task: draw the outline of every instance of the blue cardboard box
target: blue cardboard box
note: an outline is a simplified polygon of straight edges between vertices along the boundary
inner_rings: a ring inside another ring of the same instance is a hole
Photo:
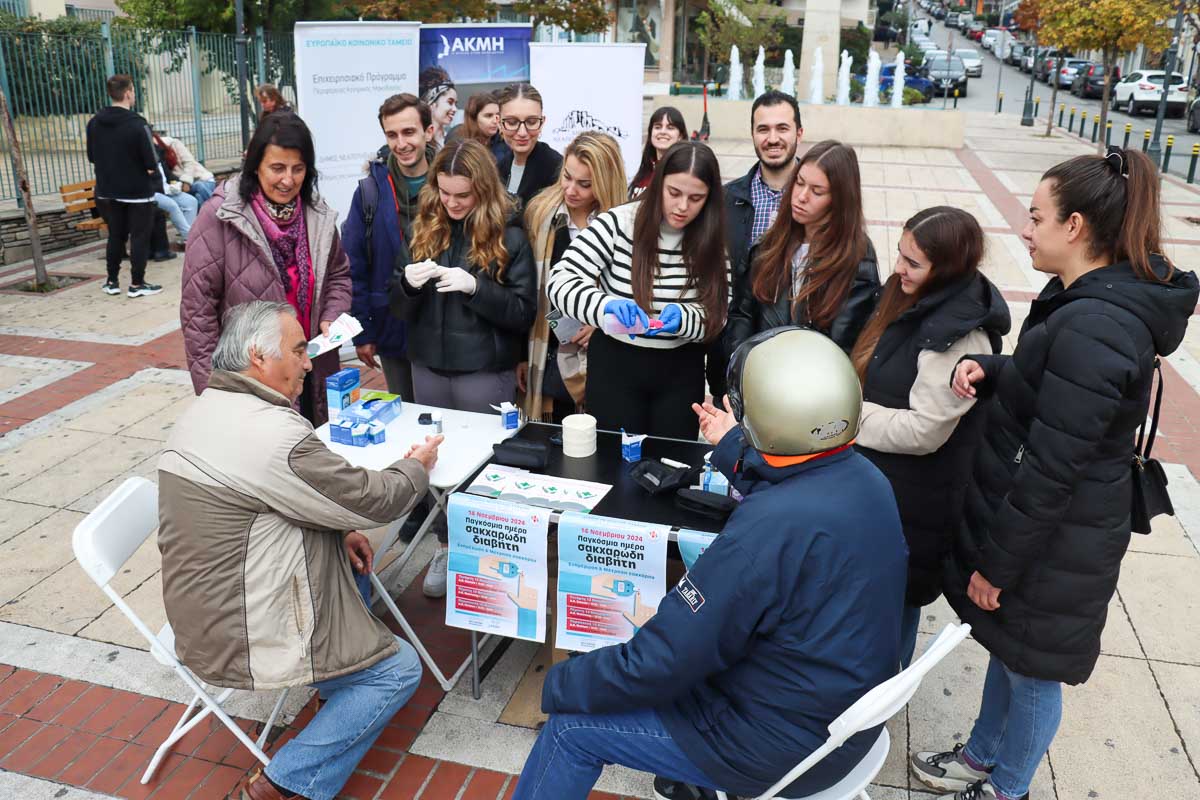
[[[377,422],[382,425],[386,425],[398,417],[402,407],[402,402],[399,396],[380,392],[367,392],[362,394],[360,399],[347,407],[342,409],[341,418],[358,423],[368,423]]]
[[[331,423],[340,419],[343,410],[360,400],[360,373],[358,369],[352,367],[343,369],[327,378],[325,382],[326,388],[329,418]]]

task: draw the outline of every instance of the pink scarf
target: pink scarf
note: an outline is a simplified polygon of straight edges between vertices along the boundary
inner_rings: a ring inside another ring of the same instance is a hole
[[[284,287],[287,301],[296,311],[297,317],[306,335],[311,335],[310,325],[315,277],[309,249],[303,204],[300,198],[296,198],[296,207],[290,219],[286,221],[274,219],[268,207],[269,201],[265,199],[261,191],[256,191],[252,199],[251,206],[258,221],[267,237],[270,250]]]

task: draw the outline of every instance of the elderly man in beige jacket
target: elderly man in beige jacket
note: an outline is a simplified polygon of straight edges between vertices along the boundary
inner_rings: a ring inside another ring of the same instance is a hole
[[[354,467],[328,449],[293,406],[310,368],[306,337],[288,304],[258,301],[230,308],[212,359],[213,371],[206,389],[179,419],[159,461],[160,511],[159,544],[163,559],[163,591],[167,615],[176,634],[176,653],[191,670],[211,685],[253,690],[308,685],[318,689],[326,703],[304,730],[277,753],[265,771],[252,774],[241,787],[243,800],[333,799],[397,709],[413,695],[422,673],[415,649],[392,634],[369,610],[355,583],[354,571],[369,573],[373,553],[359,528],[380,526],[403,516],[426,491],[442,437],[431,437],[381,472]]]

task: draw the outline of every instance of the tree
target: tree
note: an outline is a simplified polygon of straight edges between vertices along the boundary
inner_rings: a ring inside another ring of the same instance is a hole
[[[1021,0],[1013,15],[1014,21],[1021,30],[1034,33],[1039,31],[1041,22],[1040,17],[1040,7],[1039,0]]]
[[[605,0],[516,0],[512,7],[516,13],[529,15],[535,27],[540,24],[557,26],[580,35],[605,32],[613,23],[613,16]]]
[[[488,19],[492,14],[494,7],[490,0],[455,0],[448,2],[441,0],[376,0],[362,5],[361,12],[364,17],[387,20],[420,20],[427,23],[443,23],[463,20],[480,19]]]
[[[234,3],[209,0],[117,0],[117,4],[127,16],[118,20],[136,27],[175,30],[193,26],[203,31],[233,33],[235,24]],[[248,31],[260,26],[269,31],[290,32],[296,21],[308,20],[355,19],[360,14],[353,4],[339,0],[260,0],[245,3],[245,24]]]
[[[1039,0],[1041,8],[1042,35],[1057,46],[1075,51],[1091,50],[1101,52],[1104,71],[1104,83],[1100,126],[1105,130],[1111,98],[1112,74],[1118,57],[1142,44],[1148,50],[1162,49],[1170,41],[1172,32],[1164,23],[1176,10],[1170,0],[1063,0]],[[1104,147],[1101,139],[1097,148]],[[1052,98],[1051,109],[1055,106]]]
[[[738,47],[744,75],[749,76],[760,46],[769,49],[778,46],[782,38],[780,21],[786,22],[786,13],[778,6],[767,4],[753,4],[740,0],[722,0],[710,3],[709,9],[700,13],[696,23],[700,41],[714,59],[721,63],[728,63],[732,45]]]

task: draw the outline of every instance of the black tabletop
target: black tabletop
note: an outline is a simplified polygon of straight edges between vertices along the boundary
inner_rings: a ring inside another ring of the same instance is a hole
[[[550,443],[551,436],[561,435],[561,426],[530,421],[513,438],[546,444],[549,460],[545,469],[533,471],[558,477],[607,484],[613,486],[592,512],[598,515],[627,520],[661,524],[710,532],[720,532],[723,522],[675,507],[673,491],[653,496],[634,481],[629,474],[633,464],[623,460],[621,453],[621,438],[620,433],[597,431],[597,451],[588,458],[564,457],[561,444]],[[694,466],[702,465],[705,454],[714,448],[706,443],[648,437],[642,442],[642,457],[651,459],[666,458]],[[474,473],[463,485],[469,485],[483,468]]]

